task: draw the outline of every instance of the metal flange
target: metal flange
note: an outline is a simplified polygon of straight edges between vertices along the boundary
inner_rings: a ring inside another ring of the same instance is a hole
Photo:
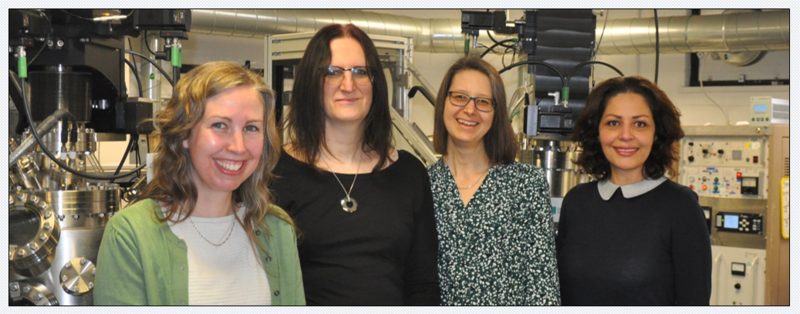
[[[58,301],[54,294],[44,285],[39,283],[24,280],[22,281],[9,282],[9,295],[12,304],[27,305],[31,304],[36,306],[59,305]]]
[[[51,265],[53,261],[60,234],[60,228],[55,214],[48,204],[37,196],[23,191],[9,195],[9,203],[10,213],[15,216],[24,217],[28,223],[33,223],[33,230],[25,230],[15,233],[14,237],[10,237],[14,243],[9,243],[9,261],[14,271],[23,276],[34,277],[44,273]]]
[[[95,265],[89,260],[83,257],[78,257],[70,260],[63,266],[59,276],[60,277],[61,285],[65,292],[76,296],[85,294],[93,290],[96,271]]]

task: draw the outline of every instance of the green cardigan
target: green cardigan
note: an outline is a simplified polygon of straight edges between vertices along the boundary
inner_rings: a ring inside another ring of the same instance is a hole
[[[118,212],[106,225],[98,255],[93,302],[97,305],[188,305],[188,265],[186,244],[173,233],[166,222],[158,222],[156,216],[163,218],[164,214],[156,201],[148,199],[136,203]],[[297,249],[295,232],[289,224],[272,215],[268,215],[265,220],[270,236],[262,229],[256,228],[256,236],[263,247],[269,252],[268,256],[258,249],[272,292],[272,305],[305,305],[305,301],[302,277]]]

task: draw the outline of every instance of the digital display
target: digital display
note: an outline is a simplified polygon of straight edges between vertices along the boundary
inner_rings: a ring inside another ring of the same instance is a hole
[[[761,104],[757,104],[756,106],[755,104],[753,108],[754,112],[767,112],[767,105]]]
[[[737,215],[724,215],[724,228],[729,229],[738,229],[739,225],[739,216]]]

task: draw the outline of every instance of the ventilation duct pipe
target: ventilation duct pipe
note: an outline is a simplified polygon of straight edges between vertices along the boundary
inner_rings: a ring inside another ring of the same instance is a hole
[[[313,32],[326,25],[333,23],[353,23],[369,34],[409,37],[414,40],[416,51],[429,52],[459,53],[464,51],[464,36],[461,32],[461,21],[457,19],[417,19],[408,17],[354,10],[212,10],[192,9],[192,32],[210,34],[247,37],[257,37],[273,34]],[[789,50],[789,10],[748,13],[659,17],[660,48],[662,53],[768,51]],[[646,54],[655,52],[655,24],[653,18],[608,20],[598,54]],[[598,40],[603,28],[603,20],[598,20],[597,35]],[[481,40],[488,39],[481,35]]]
[[[313,32],[331,23],[352,23],[369,34],[409,37],[413,39],[415,51],[438,52],[464,52],[464,36],[461,32],[461,21],[457,19],[417,19],[408,17],[355,10],[268,10],[264,9],[252,10],[210,10],[192,9],[192,32],[221,35],[252,37],[256,37],[274,34]]]
[[[767,51],[789,50],[790,32],[790,10],[779,11],[770,11],[713,15],[700,15],[659,17],[659,40],[661,53],[724,52]],[[609,20],[600,45],[599,54],[644,54],[655,53],[655,18],[637,18]],[[597,39],[603,30],[603,20],[598,20]]]

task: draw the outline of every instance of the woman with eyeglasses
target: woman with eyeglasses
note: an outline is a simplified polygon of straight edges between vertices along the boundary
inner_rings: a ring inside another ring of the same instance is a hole
[[[278,204],[291,215],[302,234],[298,247],[303,275],[307,304],[312,305],[439,305],[440,297],[436,260],[438,249],[430,184],[424,165],[410,153],[393,149],[387,84],[377,50],[366,34],[355,26],[334,24],[322,28],[313,36],[298,66],[285,125],[287,141],[275,171],[278,178],[272,186]]]
[[[428,168],[434,197],[435,213],[439,238],[439,274],[443,305],[560,305],[560,298],[549,188],[542,169],[514,161],[518,147],[509,119],[503,82],[499,74],[491,65],[477,57],[465,57],[458,60],[446,73],[435,104],[434,149],[444,156]]]

